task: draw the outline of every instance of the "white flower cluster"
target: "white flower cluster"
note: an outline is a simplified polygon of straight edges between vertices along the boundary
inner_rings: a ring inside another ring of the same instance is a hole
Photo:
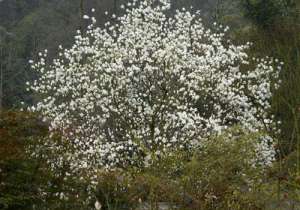
[[[268,135],[262,135],[259,140],[256,144],[255,146],[256,150],[257,158],[254,162],[264,166],[270,166],[276,159],[276,154],[277,152],[275,148],[273,147],[275,146],[272,138]]]
[[[126,11],[125,15],[114,19],[114,23],[107,22],[103,29],[95,26],[94,20],[84,35],[79,32],[75,37],[75,44],[69,49],[61,50],[58,57],[50,65],[46,62],[47,52],[40,54],[40,60],[32,64],[32,68],[39,72],[40,77],[31,84],[31,89],[40,94],[41,100],[30,110],[39,111],[51,123],[50,130],[54,132],[60,131],[67,142],[72,145],[72,150],[68,151],[70,168],[77,169],[111,167],[133,164],[151,154],[167,152],[175,148],[190,148],[201,145],[201,140],[213,133],[219,133],[230,125],[239,124],[250,130],[257,130],[273,124],[274,120],[268,113],[272,91],[272,81],[277,78],[280,64],[271,58],[257,60],[249,58],[246,52],[250,45],[235,45],[226,38],[225,29],[220,28],[215,32],[204,27],[198,13],[192,14],[184,9],[172,16],[168,16],[169,2],[160,0],[154,4],[151,0],[138,2],[134,1]]]

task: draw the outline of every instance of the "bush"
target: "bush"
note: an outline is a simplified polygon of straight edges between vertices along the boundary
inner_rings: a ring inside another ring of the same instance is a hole
[[[43,159],[42,153],[36,156],[32,156],[31,149],[39,148],[41,142],[48,134],[48,125],[44,124],[36,114],[26,112],[14,111],[2,111],[0,114],[0,209],[7,210],[27,210],[36,209],[43,210],[86,209],[88,205],[87,193],[85,193],[87,185],[85,182],[76,180],[64,180],[64,174],[63,170],[59,171],[52,170]],[[68,195],[68,200],[63,199]]]
[[[29,158],[25,151],[28,144],[28,139],[33,137],[38,138],[47,134],[47,127],[39,123],[39,120],[32,113],[8,111],[9,112],[0,112],[0,189],[0,208],[7,210],[29,209],[34,204],[42,203],[42,198],[40,194],[41,187],[47,182],[47,174],[40,170],[41,169],[40,164],[37,160],[33,160]]]
[[[6,112],[1,114],[0,130],[1,138],[1,148],[6,148],[5,153],[1,153],[0,167],[1,171],[0,198],[0,209],[11,210],[25,209],[60,210],[74,209],[79,210],[96,209],[95,204],[100,205],[102,210],[148,208],[157,209],[161,206],[167,206],[182,210],[219,209],[250,210],[288,207],[299,200],[298,194],[299,190],[299,180],[295,163],[298,157],[296,153],[291,155],[280,164],[274,166],[261,157],[270,155],[262,143],[265,134],[249,132],[237,127],[228,130],[221,135],[212,135],[206,141],[203,147],[187,151],[183,149],[175,150],[170,155],[154,155],[148,167],[142,168],[132,166],[127,168],[110,171],[101,170],[92,181],[88,175],[83,178],[72,176],[67,176],[68,164],[63,168],[50,168],[43,156],[28,156],[27,149],[34,149],[38,153],[40,147],[44,149],[39,151],[43,154],[51,151],[45,149],[46,145],[40,145],[44,140],[47,129],[36,116],[29,113],[19,112]],[[58,136],[53,136],[52,141],[60,141]]]
[[[227,209],[242,210],[247,210],[264,209],[276,199],[276,180],[270,176],[272,167],[261,164],[257,149],[257,143],[260,141],[263,134],[247,132],[237,128],[228,131],[223,135],[210,138],[205,147],[190,153],[186,151],[178,151],[172,155],[164,158],[158,157],[149,167],[142,170],[130,169],[123,171],[108,172],[99,176],[98,193],[96,197],[103,205],[104,209],[114,209],[112,206],[117,207],[116,209],[128,209],[138,206],[147,206],[157,210],[159,205],[166,204],[177,209],[197,209],[214,210],[218,209],[223,210]]]

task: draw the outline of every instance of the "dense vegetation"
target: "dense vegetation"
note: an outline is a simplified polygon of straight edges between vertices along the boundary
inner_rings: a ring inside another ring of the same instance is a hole
[[[219,136],[212,135],[208,144],[199,150],[187,151],[179,150],[167,157],[155,157],[149,167],[128,166],[127,170],[104,171],[98,173],[94,188],[90,188],[90,181],[68,176],[69,170],[67,162],[63,162],[53,172],[53,167],[47,164],[49,157],[56,160],[64,155],[62,151],[54,151],[49,141],[59,145],[64,144],[61,133],[57,133],[49,139],[48,124],[43,122],[42,117],[35,113],[23,112],[18,110],[40,101],[40,96],[26,90],[26,82],[33,82],[39,75],[29,67],[29,59],[37,60],[39,52],[47,48],[49,61],[56,57],[60,43],[66,48],[71,47],[77,30],[84,32],[89,22],[82,15],[95,16],[97,20],[97,26],[103,27],[106,21],[115,22],[105,11],[118,16],[124,13],[119,7],[128,0],[103,1],[91,0],[22,0],[1,0],[0,5],[0,157],[0,209],[100,209],[99,204],[104,209],[128,209],[143,208],[155,209],[164,204],[182,209],[298,209],[300,200],[300,88],[300,2],[295,0],[172,0],[171,16],[176,9],[193,7],[191,11],[201,10],[204,24],[209,28],[213,28],[213,22],[230,26],[229,35],[235,44],[253,43],[248,53],[249,57],[259,57],[270,56],[276,58],[284,64],[279,76],[281,81],[279,88],[273,92],[271,107],[272,119],[278,123],[279,133],[261,129],[257,132],[249,132],[242,129],[243,125],[233,126]],[[266,132],[276,140],[276,161],[269,166],[253,165],[253,159],[257,159],[256,141]],[[33,157],[31,151],[38,151]],[[91,9],[95,8],[96,12],[92,14]]]

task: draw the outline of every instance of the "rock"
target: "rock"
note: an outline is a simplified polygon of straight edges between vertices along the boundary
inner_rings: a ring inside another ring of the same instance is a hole
[[[157,202],[158,210],[168,210],[179,209],[175,206],[171,206],[173,205],[167,202],[159,202],[158,204]],[[151,205],[149,203],[145,202],[143,203],[141,203],[139,207],[135,210],[151,210]]]
[[[100,202],[98,201],[96,201],[95,204],[95,209],[97,210],[101,210],[102,206]]]

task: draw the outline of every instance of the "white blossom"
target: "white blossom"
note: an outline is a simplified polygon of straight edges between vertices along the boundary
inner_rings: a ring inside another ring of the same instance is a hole
[[[83,18],[84,19],[89,19],[90,17],[88,15],[84,15]]]

